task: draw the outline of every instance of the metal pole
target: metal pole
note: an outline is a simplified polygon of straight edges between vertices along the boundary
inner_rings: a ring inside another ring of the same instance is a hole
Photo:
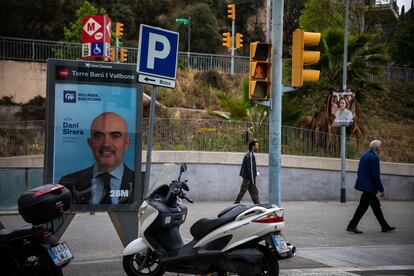
[[[346,202],[346,127],[344,124],[341,128],[341,187],[340,202]],[[348,40],[349,18],[349,0],[346,0],[345,15],[345,21],[344,40],[344,44],[343,67],[343,73],[342,88],[345,92],[347,88],[347,72]]]
[[[270,42],[270,16],[271,4],[270,0],[266,0],[266,42]]]
[[[144,193],[142,194],[146,195],[147,189],[149,189],[149,183],[151,168],[151,157],[153,140],[154,124],[154,120],[156,104],[156,96],[157,88],[156,86],[152,86],[151,96],[150,111],[150,116],[148,132],[147,141],[147,148],[146,165],[145,178]]]
[[[116,41],[115,56],[115,61],[113,62],[118,62],[119,60],[118,56],[120,55],[118,55],[119,51],[119,39],[116,35]]]
[[[188,67],[191,68],[190,63],[190,52],[191,50],[190,46],[191,34],[191,16],[189,16],[188,19]]]
[[[137,94],[136,105],[136,136],[135,134],[136,140],[136,144],[135,159],[136,157],[135,166],[135,180],[134,199],[135,203],[140,206],[144,197],[144,184],[142,180],[142,160],[143,126],[143,101],[144,85],[138,82],[136,90]]]
[[[281,178],[281,137],[282,91],[282,57],[283,35],[283,14],[284,0],[273,0],[272,5],[272,40],[273,44],[272,49],[272,56],[271,60],[273,65],[272,68],[271,102],[270,118],[269,125],[269,168],[268,191],[269,203],[275,203],[279,206],[281,206],[281,186],[280,182]]]
[[[231,47],[231,75],[234,75],[234,60],[235,44],[235,20],[232,20],[232,26]]]

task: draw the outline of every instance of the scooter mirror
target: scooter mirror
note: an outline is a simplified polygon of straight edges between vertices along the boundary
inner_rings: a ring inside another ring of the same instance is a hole
[[[189,188],[187,184],[183,182],[181,184],[181,188],[185,190],[185,191],[189,191]]]
[[[180,173],[182,173],[186,171],[187,170],[187,166],[186,163],[183,163],[180,168]]]

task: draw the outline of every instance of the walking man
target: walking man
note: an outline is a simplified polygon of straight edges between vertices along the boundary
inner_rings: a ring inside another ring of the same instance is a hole
[[[256,140],[252,140],[249,144],[249,151],[245,155],[241,166],[240,175],[243,179],[240,189],[240,191],[235,201],[235,204],[241,203],[240,202],[247,190],[248,190],[250,195],[252,199],[255,204],[259,204],[259,200],[258,191],[256,185],[256,176],[257,174],[255,157],[253,153],[257,151],[259,145]]]
[[[384,189],[380,177],[380,168],[379,155],[382,149],[381,141],[377,140],[373,140],[370,144],[370,150],[363,154],[360,159],[355,187],[355,189],[361,191],[362,193],[359,204],[352,219],[345,230],[358,234],[364,233],[358,229],[357,226],[359,222],[367,210],[370,205],[380,225],[383,232],[388,232],[393,230],[396,228],[389,225],[386,221],[383,215],[380,202],[377,197],[377,193],[379,192],[380,197],[384,197]]]

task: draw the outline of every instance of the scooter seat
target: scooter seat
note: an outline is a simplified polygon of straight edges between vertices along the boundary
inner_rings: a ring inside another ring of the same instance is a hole
[[[26,225],[21,228],[17,229],[9,229],[5,228],[0,230],[0,243],[2,244],[15,238],[25,236],[31,234],[33,230],[33,226],[31,225]]]
[[[199,220],[191,226],[190,231],[191,235],[196,239],[199,240],[215,229],[216,229],[225,224],[235,219],[239,214],[248,209],[248,207],[241,205],[234,205],[222,211],[217,218],[203,218]]]

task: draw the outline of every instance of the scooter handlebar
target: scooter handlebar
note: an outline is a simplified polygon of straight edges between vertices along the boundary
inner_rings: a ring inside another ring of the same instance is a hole
[[[194,203],[195,202],[191,199],[187,197],[185,193],[181,193],[179,197],[186,200],[190,203]]]

